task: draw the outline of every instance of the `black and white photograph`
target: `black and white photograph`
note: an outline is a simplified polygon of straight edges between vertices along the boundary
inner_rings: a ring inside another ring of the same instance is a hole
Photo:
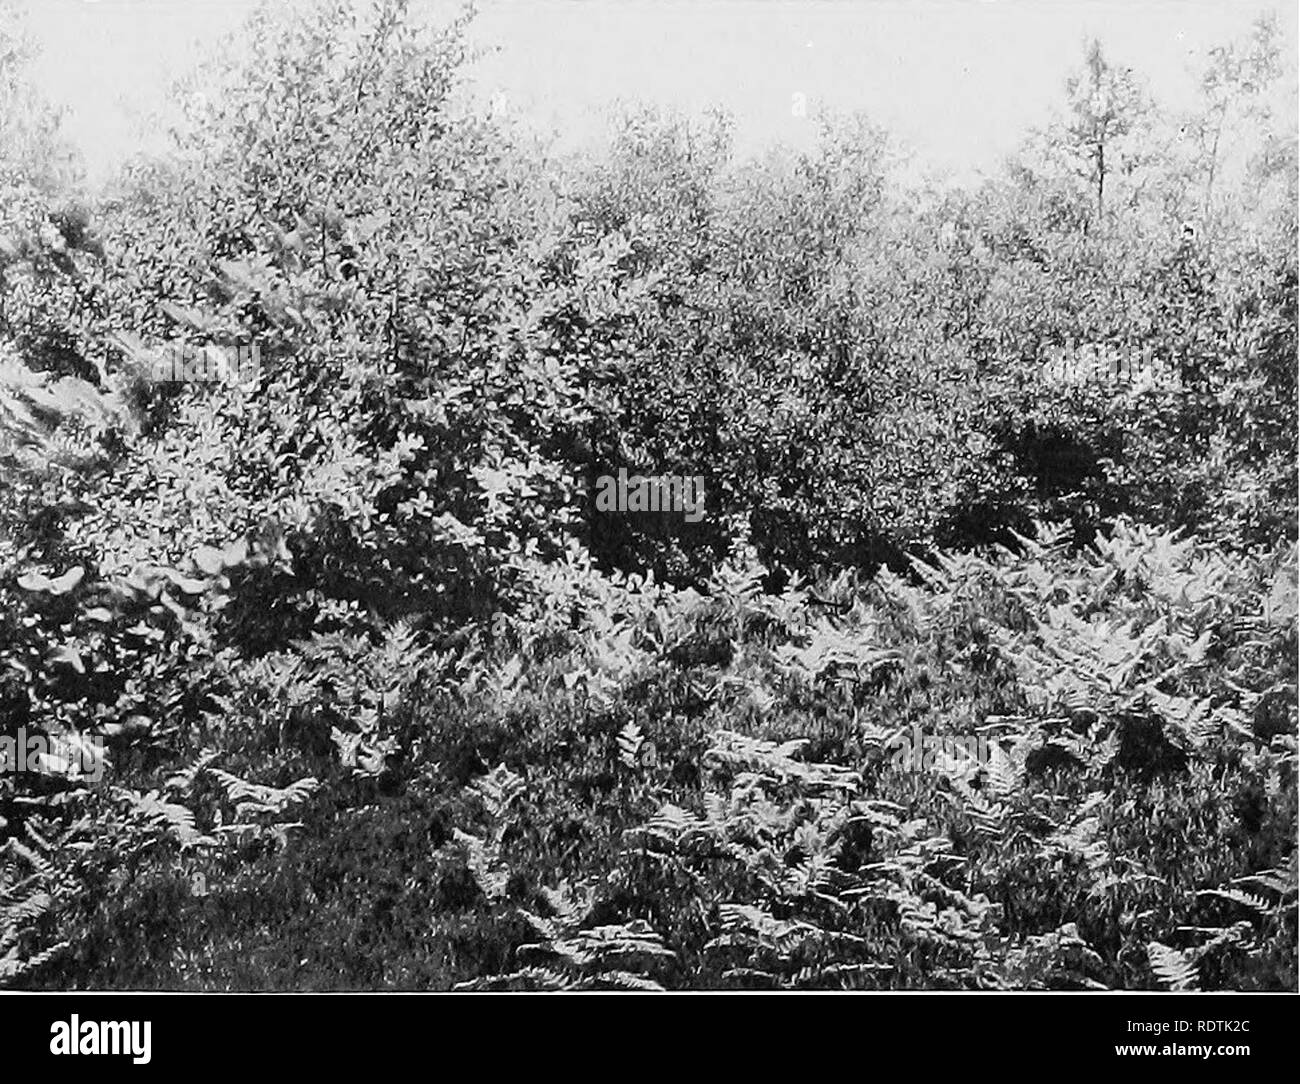
[[[621,997],[816,994],[927,1020],[897,1040],[939,1046],[948,1014],[1111,1012],[1070,1040],[1101,1064],[1253,1063],[1297,974],[1297,9],[1290,0],[0,0],[0,1015],[49,1066],[167,1066],[183,1040],[191,1064],[207,1005],[246,1019],[314,1011],[419,1020],[436,1004],[509,1008],[543,993]]]

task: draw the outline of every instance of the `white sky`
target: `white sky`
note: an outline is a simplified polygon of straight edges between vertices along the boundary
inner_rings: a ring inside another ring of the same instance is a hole
[[[1297,4],[1289,0],[832,0],[482,0],[471,40],[495,51],[474,68],[473,86],[486,97],[504,93],[510,109],[574,145],[601,133],[608,103],[638,98],[694,113],[719,104],[736,115],[738,146],[748,152],[778,139],[802,145],[814,130],[813,121],[792,116],[793,94],[807,95],[809,119],[822,103],[838,110],[863,109],[917,149],[924,163],[962,175],[992,166],[1061,100],[1065,73],[1080,62],[1085,37],[1098,35],[1115,61],[1134,66],[1162,102],[1187,102],[1193,85],[1188,66],[1213,46],[1246,33],[1258,12],[1275,9],[1288,36],[1288,112],[1294,117]],[[237,25],[254,0],[17,0],[44,51],[35,75],[46,95],[67,108],[66,130],[85,153],[92,176],[100,176],[125,154],[158,139],[159,125],[148,118],[167,103],[167,88],[217,36]],[[457,8],[446,0],[413,0],[413,7],[443,19]]]

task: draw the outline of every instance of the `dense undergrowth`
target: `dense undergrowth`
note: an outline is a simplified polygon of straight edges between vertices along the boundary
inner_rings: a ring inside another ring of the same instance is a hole
[[[349,4],[319,4],[310,18],[257,17],[244,61],[207,72],[192,131],[168,158],[136,163],[101,197],[78,196],[56,134],[0,55],[0,738],[37,733],[48,745],[32,772],[0,773],[0,983],[42,988],[1296,988],[1295,143],[1244,158],[1231,191],[1224,135],[1266,120],[1257,95],[1279,64],[1270,31],[1213,55],[1197,117],[1165,116],[1095,50],[1069,88],[1067,115],[978,192],[903,184],[886,134],[863,122],[831,124],[815,153],[733,163],[723,120],[704,131],[647,114],[629,117],[604,157],[563,162],[455,104],[460,30],[423,31],[391,0],[358,25]],[[705,478],[705,519],[600,512],[591,482],[621,469]],[[156,382],[159,349],[253,344],[262,361],[251,381]],[[1050,377],[1048,359],[1111,352],[1173,376],[1169,384]],[[1100,140],[1112,172],[1087,173]]]
[[[1273,989],[1295,985],[1295,551],[1233,563],[1171,535],[1123,527],[1078,555],[1050,533],[997,556],[943,555],[911,580],[884,571],[865,584],[830,584],[829,611],[804,586],[766,595],[761,566],[739,554],[713,577],[707,594],[599,574],[581,561],[536,569],[549,583],[536,608],[451,651],[422,654],[401,626],[376,645],[321,638],[260,662],[243,676],[243,696],[281,719],[308,704],[316,721],[336,702],[387,704],[369,738],[396,751],[383,769],[357,762],[355,740],[322,729],[219,728],[222,745],[176,764],[134,765],[137,791],[94,787],[78,796],[79,824],[41,804],[21,817],[32,878],[51,889],[71,877],[80,891],[47,932],[73,933],[68,950],[40,972],[48,983],[214,988],[719,986],[1152,988],[1165,985]],[[903,759],[915,736],[955,738],[983,732],[988,754],[972,758],[959,741]]]

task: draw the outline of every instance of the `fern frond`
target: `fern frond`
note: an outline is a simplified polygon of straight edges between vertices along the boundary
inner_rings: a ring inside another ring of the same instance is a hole
[[[1199,973],[1195,960],[1188,954],[1153,941],[1148,944],[1148,958],[1152,971],[1161,984],[1174,991],[1190,991],[1199,989]]]
[[[321,784],[313,777],[302,778],[284,789],[248,782],[220,769],[208,768],[208,772],[222,787],[227,796],[236,806],[241,814],[249,813],[279,815],[292,805],[305,801]]]
[[[461,992],[478,991],[561,991],[575,989],[575,981],[569,976],[544,967],[532,967],[505,974],[477,978],[454,984],[452,990]]]
[[[1272,913],[1274,909],[1264,898],[1239,889],[1227,888],[1221,888],[1198,891],[1197,896],[1212,896],[1228,900],[1245,907],[1259,916],[1264,917]]]
[[[1023,759],[1018,762],[1006,754],[995,741],[988,744],[989,759],[985,769],[985,781],[991,795],[999,801],[1006,801],[1019,792],[1023,786],[1025,777],[1025,767]]]
[[[509,870],[502,867],[495,847],[474,836],[459,829],[454,829],[454,839],[465,849],[467,856],[467,866],[483,894],[491,901],[500,900],[505,894],[509,879]]]
[[[638,755],[644,742],[644,735],[640,728],[634,721],[630,721],[619,733],[617,741],[620,759],[627,768],[635,768],[638,763]]]
[[[524,792],[525,788],[523,777],[511,771],[504,764],[500,764],[489,773],[473,782],[472,788],[480,797],[490,818],[495,821],[500,820],[510,804]]]

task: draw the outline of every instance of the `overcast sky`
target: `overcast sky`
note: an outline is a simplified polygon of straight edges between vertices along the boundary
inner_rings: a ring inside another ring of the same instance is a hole
[[[1099,36],[1114,59],[1135,68],[1165,103],[1186,103],[1193,88],[1189,67],[1211,47],[1246,33],[1258,13],[1274,9],[1287,33],[1290,107],[1294,113],[1297,4],[1286,0],[824,0],[482,0],[472,40],[494,51],[474,68],[473,87],[573,145],[602,133],[608,103],[638,98],[694,113],[719,104],[736,115],[738,145],[746,152],[778,140],[802,144],[814,130],[811,120],[794,115],[795,94],[805,95],[809,119],[822,103],[838,110],[863,109],[915,147],[924,163],[965,176],[994,164],[1061,99],[1064,75],[1080,61],[1085,37]],[[101,175],[124,155],[156,139],[159,128],[147,119],[167,102],[167,88],[217,36],[237,25],[254,0],[17,0],[28,6],[29,24],[44,50],[36,75],[43,90],[67,109],[67,130],[83,150],[93,175]],[[412,0],[430,18],[446,18],[457,6],[442,0]]]

